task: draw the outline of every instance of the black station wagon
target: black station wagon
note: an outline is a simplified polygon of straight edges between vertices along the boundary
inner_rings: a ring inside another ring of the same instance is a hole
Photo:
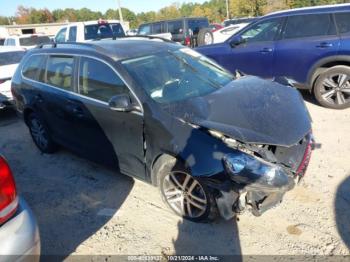
[[[53,153],[60,145],[96,162],[109,166],[124,174],[141,179],[159,187],[164,200],[175,213],[193,221],[212,220],[219,214],[227,220],[245,209],[250,209],[254,215],[259,215],[281,201],[284,194],[294,186],[296,181],[303,177],[311,154],[312,138],[309,114],[298,91],[291,87],[247,75],[236,80],[231,74],[211,60],[188,48],[176,44],[146,39],[133,39],[105,40],[81,44],[56,44],[42,46],[28,52],[19,66],[12,81],[12,90],[18,111],[22,114],[37,147],[44,153]]]

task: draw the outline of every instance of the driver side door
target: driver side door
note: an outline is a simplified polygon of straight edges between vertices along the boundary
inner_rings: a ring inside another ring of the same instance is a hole
[[[282,22],[282,18],[275,18],[262,21],[254,24],[238,35],[234,35],[231,39],[240,39],[240,43],[232,44],[228,41],[231,45],[231,49],[228,55],[224,59],[229,60],[224,62],[227,68],[232,72],[238,70],[246,74],[259,76],[262,77],[272,77],[275,46],[275,41],[280,33]]]

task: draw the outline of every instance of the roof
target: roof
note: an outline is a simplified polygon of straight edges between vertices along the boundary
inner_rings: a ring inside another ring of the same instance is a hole
[[[90,21],[74,22],[68,24],[71,25],[80,25],[78,24],[87,25],[92,25],[99,24],[99,20],[90,20]],[[102,19],[102,21],[109,23],[122,23],[118,20],[106,20]]]
[[[53,47],[53,45],[45,45],[44,49],[49,52],[53,50],[59,50],[63,51],[69,49],[70,53],[72,50],[82,52],[82,51],[89,52],[96,52],[102,55],[110,57],[116,61],[140,56],[144,56],[163,51],[173,50],[181,48],[183,46],[173,43],[167,41],[142,39],[130,38],[122,38],[124,39],[110,40],[104,40],[94,41],[83,43],[71,43],[57,44],[56,48]]]
[[[268,18],[274,17],[287,16],[292,15],[305,14],[322,13],[346,11],[350,11],[350,4],[339,4],[335,5],[331,5],[315,6],[310,7],[298,8],[280,11],[274,12],[264,16],[263,18],[265,18],[270,17]]]
[[[22,47],[8,46],[0,46],[0,53],[10,52],[17,51],[25,51]]]

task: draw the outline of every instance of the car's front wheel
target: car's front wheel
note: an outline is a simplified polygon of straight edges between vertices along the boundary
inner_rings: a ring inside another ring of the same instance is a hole
[[[176,214],[194,222],[206,222],[214,220],[217,216],[217,209],[213,194],[202,182],[189,174],[189,172],[182,168],[176,167],[175,162],[177,161],[169,161],[159,170],[158,183],[163,200]]]
[[[28,117],[27,122],[30,132],[31,135],[34,142],[41,152],[46,153],[52,153],[57,150],[57,146],[52,139],[44,122],[37,114],[33,113],[31,113]]]
[[[346,66],[334,66],[324,71],[317,79],[314,86],[314,93],[317,100],[321,105],[329,108],[338,109],[344,109],[350,107],[350,67]]]

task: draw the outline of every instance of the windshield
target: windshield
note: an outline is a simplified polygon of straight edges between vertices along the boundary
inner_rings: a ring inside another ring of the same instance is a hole
[[[24,51],[10,51],[12,52],[8,52],[0,53],[0,66],[10,65],[13,64],[18,64],[21,60],[25,53]]]
[[[175,51],[166,51],[146,56],[125,60],[122,63],[130,74],[140,87],[144,88],[148,95],[155,101],[159,103],[169,103],[188,99],[208,94],[228,84],[234,78],[231,74],[212,61],[189,48],[183,48]]]
[[[19,39],[20,45],[21,46],[33,46],[42,44],[46,44],[51,42],[50,38],[47,36],[30,36],[32,37],[27,37],[21,38]]]
[[[104,24],[100,24],[86,25],[85,28],[84,32],[85,36],[85,40],[103,39],[107,38],[120,37],[124,37],[125,33],[121,25],[122,24],[116,23],[107,24],[109,23],[102,23]]]

